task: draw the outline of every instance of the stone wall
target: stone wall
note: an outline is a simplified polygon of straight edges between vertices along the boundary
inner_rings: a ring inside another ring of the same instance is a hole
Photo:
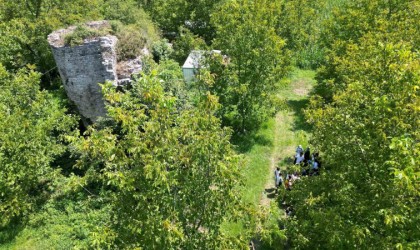
[[[64,44],[64,36],[75,30],[76,26],[71,27],[53,32],[48,37],[48,41],[51,47],[64,87],[69,98],[76,104],[77,108],[84,119],[85,124],[94,122],[100,117],[106,116],[106,111],[103,98],[100,87],[98,83],[103,83],[106,81],[110,81],[117,85],[122,82],[126,83],[131,74],[138,73],[141,69],[141,63],[137,63],[134,68],[130,63],[131,69],[125,71],[124,79],[118,79],[117,71],[116,48],[118,40],[115,36],[110,35],[99,37],[84,41],[83,45],[70,47]],[[97,28],[109,24],[105,21],[99,21],[97,22],[91,22],[86,25],[92,28]]]

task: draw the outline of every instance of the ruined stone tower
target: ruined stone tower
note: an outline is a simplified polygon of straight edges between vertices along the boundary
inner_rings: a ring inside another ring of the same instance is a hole
[[[77,108],[82,116],[85,124],[94,122],[100,117],[106,116],[106,111],[100,85],[97,83],[103,83],[106,81],[110,81],[117,85],[122,81],[118,79],[117,70],[117,61],[116,48],[118,41],[117,37],[111,35],[107,35],[84,40],[84,43],[78,46],[71,46],[65,45],[64,40],[65,36],[73,32],[77,26],[71,26],[71,27],[53,32],[48,37],[48,41],[50,45],[66,92],[69,98],[76,104]],[[90,28],[97,29],[109,25],[107,21],[98,21],[85,24]],[[141,70],[141,60],[136,60],[137,64],[133,67],[131,62],[130,74],[137,73]],[[127,80],[125,75],[123,81]]]

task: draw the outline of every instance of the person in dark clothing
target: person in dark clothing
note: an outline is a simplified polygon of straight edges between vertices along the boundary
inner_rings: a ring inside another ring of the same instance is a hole
[[[302,175],[303,176],[307,176],[309,172],[306,168],[305,166],[304,168],[302,168],[301,176]]]
[[[319,157],[319,153],[317,152],[316,151],[313,155],[313,160],[320,158]]]
[[[305,152],[304,155],[304,162],[305,164],[309,162],[311,159],[310,149],[311,148],[307,147]]]
[[[285,211],[287,216],[292,216],[293,214],[293,207],[292,206],[288,206]]]

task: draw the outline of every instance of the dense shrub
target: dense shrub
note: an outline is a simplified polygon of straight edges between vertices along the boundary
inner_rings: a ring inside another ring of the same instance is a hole
[[[179,68],[174,63],[166,62],[168,66],[159,70],[152,70],[150,74],[144,74],[124,92],[117,92],[111,84],[104,85],[104,96],[107,101],[110,122],[115,124],[101,129],[92,127],[82,136],[68,137],[75,154],[80,156],[76,166],[87,170],[87,179],[101,181],[107,189],[112,190],[110,194],[112,210],[110,225],[117,239],[98,239],[101,246],[117,244],[119,248],[126,249],[139,248],[144,246],[150,249],[222,249],[221,243],[231,240],[221,233],[220,225],[236,208],[237,196],[234,188],[238,183],[239,168],[238,159],[229,141],[231,130],[227,128],[221,128],[220,120],[213,115],[218,105],[216,98],[209,93],[198,108],[177,110],[177,96],[167,91],[167,83],[171,83],[180,78]],[[158,71],[162,73],[167,68],[166,75],[158,75]]]
[[[145,27],[140,23],[126,25],[119,21],[114,20],[109,22],[110,25],[106,25],[98,29],[91,28],[84,24],[77,26],[75,30],[64,37],[64,44],[71,46],[75,46],[82,45],[86,39],[91,39],[102,36],[109,35],[114,35],[118,38],[117,51],[117,60],[121,61],[135,58],[141,54],[143,48],[151,47],[154,41],[158,39],[157,33],[152,32],[152,36],[150,36],[149,28]]]
[[[47,91],[39,91],[39,84],[40,74],[28,69],[22,69],[15,74],[8,73],[0,63],[0,167],[0,213],[0,229],[15,219],[25,217],[32,211],[36,203],[44,200],[48,183],[53,180],[57,170],[52,167],[52,162],[65,152],[65,146],[59,140],[74,128],[75,120],[72,116],[66,115],[66,110],[60,101]]]
[[[144,12],[134,0],[128,0],[124,1],[116,0],[106,1],[102,6],[102,10],[101,11],[105,20],[114,20],[110,22],[114,33],[119,39],[118,51],[124,55],[119,56],[121,60],[136,57],[144,47],[150,48],[154,42],[160,39],[160,33],[153,22],[151,20],[148,14]],[[132,49],[135,52],[131,52]]]
[[[142,49],[146,46],[147,42],[147,38],[143,35],[139,29],[132,25],[123,27],[119,32],[115,33],[118,38],[117,53],[117,60],[119,61],[127,59],[132,59],[136,57],[141,54]]]
[[[187,28],[181,27],[179,30],[179,36],[173,43],[173,45],[174,53],[172,53],[171,58],[178,62],[178,63],[182,65],[188,56],[191,51],[191,50],[204,49],[206,48],[206,44],[204,40],[196,35],[195,35],[189,30]]]
[[[161,61],[159,60],[169,59],[171,55],[174,51],[171,45],[172,44],[169,44],[167,39],[163,39],[153,43],[152,47],[152,51],[153,59],[157,62]]]
[[[85,25],[78,25],[75,30],[71,33],[67,34],[64,38],[64,43],[67,45],[71,46],[75,46],[82,45],[86,39],[91,39],[105,35],[110,30],[103,28],[105,29],[94,29],[90,28]]]

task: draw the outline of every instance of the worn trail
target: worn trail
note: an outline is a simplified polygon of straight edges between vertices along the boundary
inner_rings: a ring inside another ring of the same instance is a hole
[[[281,170],[286,170],[286,165],[292,161],[291,155],[293,155],[294,147],[288,144],[293,142],[294,133],[291,130],[291,124],[293,120],[293,112],[289,111],[282,111],[277,114],[275,120],[275,127],[274,138],[273,140],[274,144],[273,151],[271,152],[269,172],[268,178],[266,182],[260,204],[269,207],[270,201],[276,197],[275,191],[274,174],[275,169],[279,166]]]
[[[288,109],[279,111],[275,117],[275,126],[273,136],[273,147],[270,158],[270,166],[268,170],[269,172],[260,202],[260,205],[267,207],[269,206],[271,201],[276,197],[274,179],[274,172],[277,166],[284,172],[286,171],[287,167],[292,164],[295,147],[300,144],[306,144],[308,138],[307,134],[299,125],[297,121],[301,118],[303,105],[307,99],[308,94],[311,88],[311,79],[305,78],[297,78],[291,81],[290,87],[279,94],[288,100]]]

